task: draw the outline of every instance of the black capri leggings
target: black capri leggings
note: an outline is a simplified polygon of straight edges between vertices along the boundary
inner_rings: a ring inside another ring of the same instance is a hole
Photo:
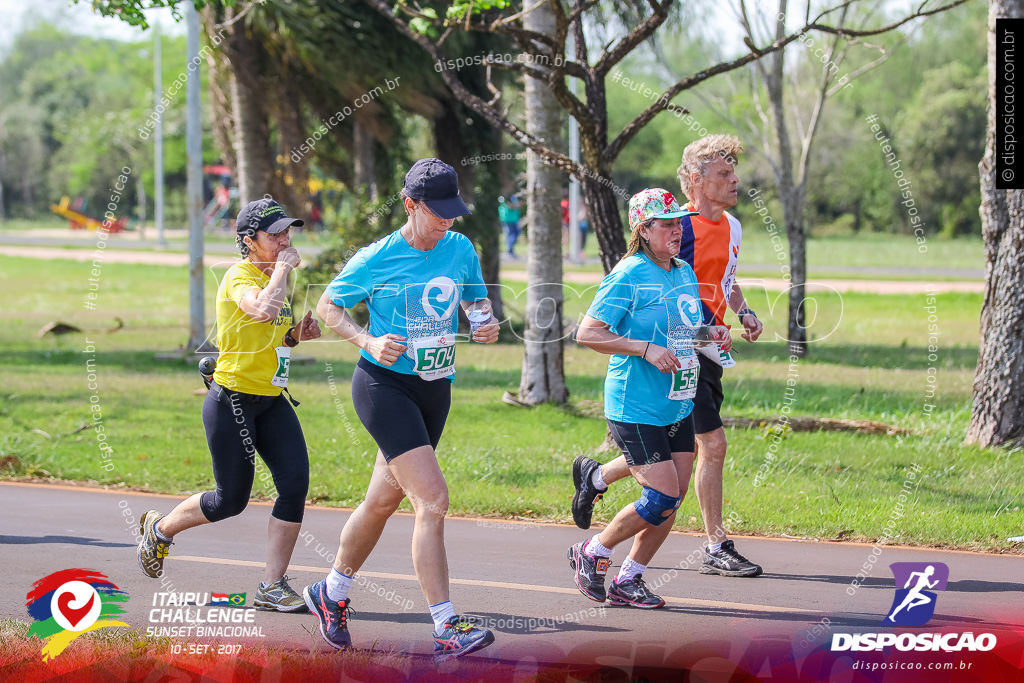
[[[202,416],[212,460],[216,491],[203,493],[200,502],[201,508],[208,521],[215,522],[241,513],[248,503],[254,478],[256,452],[262,458],[271,474],[278,493],[272,512],[273,517],[286,522],[301,522],[309,481],[308,454],[301,427],[292,407],[282,394],[274,397],[231,392],[213,382],[203,405]]]
[[[378,366],[360,357],[353,375],[352,384],[353,403],[358,417],[378,446],[387,461],[415,448],[428,445],[436,449],[442,434],[451,403],[451,381],[445,378],[429,381],[418,376],[400,373]]]

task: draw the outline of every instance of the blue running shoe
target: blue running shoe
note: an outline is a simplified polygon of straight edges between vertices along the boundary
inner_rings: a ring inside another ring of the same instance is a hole
[[[351,646],[351,637],[347,628],[347,620],[350,609],[350,598],[337,602],[328,598],[325,579],[303,588],[303,599],[310,612],[317,616],[323,638],[330,646],[336,649],[342,649]]]
[[[462,656],[481,649],[494,642],[494,634],[489,630],[480,628],[456,615],[449,619],[441,630],[433,634],[434,644],[434,660],[438,663]]]

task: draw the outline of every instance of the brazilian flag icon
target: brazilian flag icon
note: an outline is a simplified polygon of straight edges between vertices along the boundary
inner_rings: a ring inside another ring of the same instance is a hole
[[[242,593],[238,594],[229,594],[229,603],[235,606],[244,606],[246,601],[246,593]]]

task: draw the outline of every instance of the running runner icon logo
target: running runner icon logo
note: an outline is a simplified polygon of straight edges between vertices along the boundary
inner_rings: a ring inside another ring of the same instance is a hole
[[[883,625],[918,626],[927,623],[933,616],[937,598],[935,591],[944,591],[948,582],[949,570],[947,565],[937,562],[902,562],[890,564],[894,576],[896,588],[894,599],[886,617],[882,622]]]
[[[76,568],[55,572],[36,581],[26,597],[27,614],[35,620],[28,632],[28,636],[37,636],[43,639],[42,661],[52,660],[63,652],[73,640],[84,633],[106,627],[130,627],[127,623],[109,618],[123,613],[129,596],[115,585],[103,574],[95,570]]]

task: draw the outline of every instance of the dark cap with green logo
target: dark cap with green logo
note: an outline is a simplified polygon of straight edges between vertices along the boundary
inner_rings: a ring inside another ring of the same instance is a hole
[[[289,217],[283,207],[275,201],[266,197],[248,203],[239,213],[236,220],[236,230],[239,235],[254,234],[258,230],[263,230],[269,234],[277,234],[292,226],[301,226],[305,223],[301,220]]]

